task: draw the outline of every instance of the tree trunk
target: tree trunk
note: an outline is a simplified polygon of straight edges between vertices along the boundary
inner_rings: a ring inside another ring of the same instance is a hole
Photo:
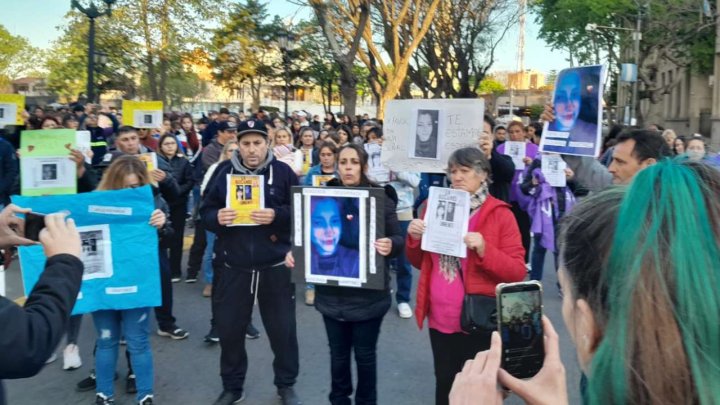
[[[252,102],[251,108],[253,112],[257,112],[260,107],[260,97],[262,81],[263,80],[257,79],[257,83],[255,78],[250,78],[250,87]]]
[[[356,112],[357,96],[357,92],[356,88],[357,84],[357,79],[352,70],[352,61],[349,67],[342,63],[338,63],[340,70],[340,92],[342,99],[342,103],[344,106],[344,114],[354,118]]]
[[[168,0],[163,1],[160,26],[161,32],[161,43],[159,55],[159,59],[160,79],[158,95],[164,104],[168,104],[167,93],[167,84],[169,64],[168,61],[168,54],[170,38],[171,33],[170,32],[171,28],[169,18],[169,9]]]

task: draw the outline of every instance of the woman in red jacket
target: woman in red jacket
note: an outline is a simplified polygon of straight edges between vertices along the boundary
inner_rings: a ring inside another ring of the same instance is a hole
[[[421,250],[421,242],[425,229],[424,220],[416,219],[409,224],[406,245],[406,252],[410,263],[421,271],[417,294],[416,319],[421,329],[427,316],[433,354],[436,380],[436,405],[446,404],[455,374],[460,372],[466,360],[472,359],[478,351],[489,349],[491,333],[470,335],[463,332],[460,325],[460,318],[464,294],[479,294],[494,297],[497,284],[524,280],[526,273],[524,252],[518,227],[509,205],[489,195],[490,165],[483,152],[475,148],[464,148],[456,151],[450,157],[448,163],[448,175],[454,189],[464,190],[471,194],[471,208],[468,232],[464,239],[467,249],[466,259],[432,253]]]

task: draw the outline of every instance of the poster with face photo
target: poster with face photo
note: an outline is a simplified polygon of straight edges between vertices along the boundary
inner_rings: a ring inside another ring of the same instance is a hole
[[[21,177],[21,195],[31,195],[75,194],[77,186],[77,168],[74,162],[68,158],[71,150],[75,148],[77,138],[76,131],[69,129],[23,131],[21,135],[20,161]]]
[[[594,65],[561,70],[556,80],[553,101],[555,120],[551,122],[546,122],[541,138],[540,151],[571,155],[597,157],[602,143],[602,108],[603,86],[606,70],[605,65]]]
[[[133,126],[137,128],[147,128],[152,129],[161,127],[163,119],[163,102],[159,101],[143,101],[123,100],[122,105],[122,113],[123,125]]]
[[[440,157],[440,146],[442,142],[441,136],[442,132],[441,110],[435,109],[417,109],[414,119],[415,136],[410,138],[409,158],[417,158],[438,160]]]
[[[483,131],[484,102],[482,98],[476,99],[426,99],[392,100],[387,102],[385,109],[381,163],[386,169],[397,172],[405,171],[431,173],[444,173],[451,154],[458,149],[466,147],[478,147],[478,138]]]
[[[424,218],[427,228],[422,240],[421,248],[426,251],[458,257],[465,258],[467,249],[464,240],[469,224],[470,195],[466,191],[437,187],[430,187],[426,213]]]
[[[385,193],[382,189],[332,187],[293,187],[293,253],[297,271],[292,272],[297,281],[334,286],[379,289],[385,288],[384,263],[383,258],[376,253],[373,242],[381,237],[384,229],[383,213]]]
[[[25,101],[25,96],[18,94],[0,94],[0,129],[8,125],[23,125],[24,121],[22,115],[24,111]]]
[[[117,310],[159,306],[161,302],[160,273],[158,255],[158,231],[148,223],[154,209],[152,187],[147,185],[142,187],[70,195],[28,196],[12,196],[12,202],[35,212],[50,213],[65,211],[75,222],[80,235],[81,259],[84,265],[82,284],[72,313],[79,314],[103,310]],[[42,245],[19,247],[20,262],[25,293],[29,293],[37,282],[44,270],[46,259]]]

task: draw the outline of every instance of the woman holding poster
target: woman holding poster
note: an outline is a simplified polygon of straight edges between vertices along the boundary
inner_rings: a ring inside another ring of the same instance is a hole
[[[333,142],[324,142],[319,149],[319,157],[320,163],[310,168],[302,183],[307,186],[322,186],[332,179],[338,177],[336,165],[336,160],[337,148]]]
[[[95,365],[96,375],[96,404],[112,404],[114,397],[114,380],[120,337],[124,336],[135,376],[137,391],[136,398],[139,404],[151,404],[153,400],[153,384],[154,378],[152,352],[150,347],[149,332],[150,308],[134,308],[123,310],[100,310],[92,313],[95,326],[97,332]],[[133,156],[122,156],[115,159],[105,173],[97,190],[116,190],[126,188],[135,188],[150,184],[150,178],[143,162]],[[166,226],[166,216],[167,206],[160,196],[156,195],[156,207],[149,221],[149,225],[157,228],[160,236],[166,236],[173,231]]]
[[[495,299],[496,284],[522,281],[526,274],[523,248],[517,225],[509,205],[489,195],[488,190],[488,179],[490,175],[490,164],[482,151],[476,148],[462,148],[451,154],[448,163],[448,172],[453,188],[470,192],[470,218],[468,232],[464,240],[467,247],[466,259],[422,251],[421,246],[426,227],[424,220],[416,219],[409,224],[406,245],[407,257],[412,265],[421,270],[417,293],[416,318],[420,329],[427,317],[433,354],[436,380],[436,405],[447,405],[449,392],[456,374],[460,372],[466,360],[472,359],[478,352],[489,348],[491,332],[471,335],[461,330],[460,317],[465,294],[478,294],[487,296],[490,301]]]
[[[346,287],[316,285],[315,307],[323,316],[330,348],[332,382],[329,397],[331,403],[349,403],[353,392],[351,354],[354,349],[358,379],[354,402],[358,404],[377,404],[377,371],[376,348],[382,321],[391,305],[390,289],[374,290]],[[353,144],[349,144],[341,149],[338,156],[340,178],[330,181],[329,186],[357,187],[379,187],[367,178],[368,164],[368,156],[363,147]],[[387,258],[395,257],[402,251],[404,244],[396,213],[395,193],[386,187],[386,197],[384,201],[385,222],[384,237],[374,241],[374,247],[377,253]],[[340,208],[321,198],[318,202],[328,206],[326,217],[331,219]],[[322,235],[334,235],[333,231],[319,235],[328,240],[323,244],[329,248],[338,245],[334,238]],[[295,263],[291,252],[286,256],[286,266],[293,268]],[[386,282],[389,283],[390,276],[387,261],[384,270]],[[340,228],[336,226],[336,233],[340,234]],[[352,215],[346,215],[346,219],[351,220]]]

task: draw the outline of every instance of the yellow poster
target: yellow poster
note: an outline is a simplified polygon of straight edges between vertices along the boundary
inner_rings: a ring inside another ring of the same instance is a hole
[[[250,215],[253,211],[265,208],[264,193],[264,176],[260,175],[235,175],[227,174],[227,189],[226,206],[235,210],[238,214],[231,226],[249,226],[257,224],[251,220]]]
[[[122,100],[123,125],[128,125],[137,128],[159,128],[162,126],[163,114],[163,101],[142,101]]]
[[[335,175],[314,175],[312,181],[312,185],[316,187],[322,186],[326,186],[329,181],[335,178]]]
[[[312,160],[312,149],[303,149],[305,148],[301,149],[301,150],[303,154],[303,159],[302,174],[305,175],[307,174],[311,166]]]
[[[3,127],[7,125],[24,125],[24,120],[22,114],[25,107],[25,95],[17,94],[0,94],[0,127]]]
[[[153,170],[158,168],[157,156],[155,152],[150,152],[148,153],[144,153],[136,156],[146,165],[148,176],[152,185],[157,186],[157,182],[153,179],[151,173]]]

